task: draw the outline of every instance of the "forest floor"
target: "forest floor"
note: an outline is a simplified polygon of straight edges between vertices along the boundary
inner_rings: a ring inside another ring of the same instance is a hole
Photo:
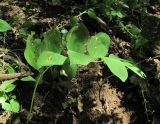
[[[132,75],[124,84],[118,78],[111,76],[111,72],[104,67],[106,66],[101,63],[91,63],[86,66],[79,66],[77,74],[73,81],[68,83],[64,82],[63,86],[58,84],[60,79],[58,79],[55,81],[46,80],[43,84],[39,86],[37,91],[34,105],[33,110],[33,118],[30,122],[30,124],[143,124],[148,123],[148,119],[146,113],[145,115],[146,110],[144,102],[143,92],[141,88],[134,84],[132,79],[136,75]],[[48,5],[47,6],[42,2],[35,4],[31,2],[18,1],[0,0],[0,10],[1,8],[0,18],[7,20],[9,22],[13,21],[16,15],[18,15],[22,17],[20,21],[15,25],[12,32],[7,33],[5,44],[0,43],[0,47],[9,49],[17,55],[24,62],[23,52],[25,47],[25,42],[23,38],[19,37],[17,30],[25,21],[27,17],[27,19],[31,19],[33,23],[31,28],[29,29],[34,31],[41,36],[41,34],[49,29],[56,24],[64,24],[66,20],[70,19],[70,15],[72,6],[67,8],[70,10],[66,12],[66,8],[60,6],[56,6],[56,7]],[[1,111],[0,120],[0,124],[25,124],[27,115],[28,115],[33,89],[33,87],[29,84],[18,82],[17,89],[15,92],[17,95],[21,105],[21,109],[20,113],[14,114],[8,111]],[[123,38],[114,35],[111,39],[111,46],[109,52],[124,58],[132,57],[133,54],[130,42]],[[91,33],[94,33],[94,30],[100,30],[99,27],[90,27],[93,25],[86,24],[91,31]],[[47,74],[43,77],[47,79],[47,76],[51,76]],[[78,99],[78,103],[73,101]]]

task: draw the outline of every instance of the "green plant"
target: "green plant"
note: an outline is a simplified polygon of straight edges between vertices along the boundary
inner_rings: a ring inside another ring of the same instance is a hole
[[[8,110],[14,112],[19,112],[20,108],[19,102],[17,101],[16,96],[12,94],[12,91],[14,91],[16,87],[15,81],[18,81],[16,80],[21,79],[23,81],[34,81],[34,79],[30,76],[31,72],[30,74],[25,72],[18,72],[18,73],[14,70],[18,67],[16,66],[21,66],[22,63],[14,57],[12,57],[13,54],[16,55],[9,50],[4,48],[0,48],[0,82],[1,80],[0,89],[0,103],[2,104],[2,108],[5,110]],[[12,29],[12,27],[5,21],[0,19],[0,32],[4,33],[4,35],[7,31]],[[9,64],[8,61],[11,60],[11,61]],[[6,61],[7,59],[7,63]]]
[[[123,81],[125,81],[128,77],[127,67],[129,69],[130,69],[138,75],[143,78],[145,78],[145,74],[137,67],[132,63],[126,60],[118,58],[117,56],[111,54],[107,57],[105,57],[108,52],[110,44],[110,40],[109,36],[105,33],[101,32],[90,38],[88,34],[87,28],[84,26],[85,25],[81,23],[74,27],[68,32],[67,36],[66,41],[67,39],[68,57],[72,66],[72,64],[75,65],[79,64],[86,65],[90,63],[90,62],[94,62],[95,60],[100,59],[108,66],[112,73],[122,80]],[[84,49],[84,45],[87,45],[87,49]],[[88,53],[89,54],[84,54],[85,52],[86,50]],[[77,49],[77,44],[80,47],[78,48]],[[83,39],[84,42],[80,41]],[[80,38],[81,36],[81,40]]]
[[[126,16],[125,8],[126,9],[130,8],[129,7],[123,0],[104,0],[99,3],[100,2],[100,1],[97,0],[97,4],[98,7],[103,15],[107,17],[110,21],[114,18],[120,19]],[[98,6],[98,3],[100,4]]]
[[[141,26],[145,16],[148,14],[147,9],[147,8],[149,5],[149,0],[145,0],[141,1],[137,0],[130,1],[118,0],[103,0],[101,1],[97,0],[93,0],[95,1],[90,1],[91,5],[95,7],[96,12],[102,14],[102,16],[107,18],[107,23],[114,23],[114,28],[112,27],[115,31],[117,34],[117,30],[124,33],[126,35],[132,39],[132,44],[133,48],[137,50],[138,49],[146,43],[147,41],[143,36],[141,32],[142,27]],[[92,17],[93,14],[88,14]],[[137,23],[135,25],[135,22],[139,22]],[[132,19],[133,17],[134,19],[134,20]],[[127,18],[127,22],[126,20]],[[129,23],[128,21],[129,19]]]
[[[19,112],[20,108],[19,102],[17,100],[15,95],[13,95],[12,91],[14,91],[16,87],[16,86],[15,82],[20,79],[22,81],[34,81],[34,79],[29,75],[31,75],[30,71],[29,73],[25,72],[20,72],[18,73],[14,70],[16,69],[17,71],[17,68],[18,65],[14,64],[16,63],[7,63],[5,60],[6,56],[8,60],[9,58],[9,55],[7,55],[8,50],[1,49],[2,51],[0,52],[0,56],[2,56],[2,59],[0,59],[0,82],[1,80],[0,89],[0,103],[2,104],[2,108],[5,110],[8,110],[14,112]]]
[[[63,65],[63,64],[67,58],[66,56],[60,55],[62,48],[61,44],[62,42],[62,38],[58,29],[54,28],[52,30],[47,32],[44,35],[44,39],[42,43],[41,40],[42,39],[34,39],[33,36],[34,34],[29,35],[26,42],[26,48],[24,54],[25,57],[28,63],[35,69],[39,71],[39,74],[36,80],[35,87],[33,93],[30,109],[30,113],[28,116],[27,123],[31,120],[32,112],[31,114],[34,101],[36,91],[38,84],[42,81],[43,75],[49,68],[50,66],[57,65]],[[48,68],[44,68],[44,66],[49,66]],[[53,44],[55,45],[52,45]]]
[[[0,103],[2,104],[2,108],[5,110],[8,110],[14,112],[19,112],[20,107],[19,103],[16,99],[16,96],[9,93],[12,92],[15,88],[17,86],[12,83],[16,80],[9,80],[11,81],[6,81],[1,84],[0,89]]]
[[[17,100],[16,101],[16,96],[11,94],[11,92],[15,89],[16,85],[14,84],[13,83],[18,79],[16,78],[13,79],[4,81],[2,81],[2,84],[0,86],[0,103],[2,104],[2,108],[5,110],[9,110],[14,112],[18,112],[20,108],[20,106]],[[11,74],[15,72],[15,70],[10,66],[11,65],[2,60],[0,60],[2,67],[1,65],[0,71],[1,69],[0,74],[2,74],[4,70],[4,69],[9,73],[7,74]],[[12,27],[5,21],[1,19],[0,20],[0,32],[4,32],[3,33],[7,32],[7,31],[12,29]],[[5,53],[5,51],[0,54],[2,56],[4,56],[4,55],[7,51]]]
[[[31,114],[34,101],[35,94],[37,87],[40,82],[42,82],[43,74],[52,66],[61,66],[70,80],[71,79],[76,75],[77,67],[77,65],[87,65],[91,62],[97,62],[97,59],[105,63],[113,74],[118,77],[121,81],[125,82],[128,78],[128,74],[127,69],[131,70],[139,76],[143,78],[145,78],[145,74],[137,67],[131,62],[127,60],[122,59],[112,54],[108,54],[110,43],[110,38],[107,34],[102,32],[98,33],[95,35],[90,37],[88,30],[84,24],[82,22],[78,23],[78,21],[74,24],[74,25],[68,32],[66,31],[61,33],[58,28],[55,27],[45,33],[44,34],[44,38],[42,39],[38,38],[34,38],[34,33],[28,36],[27,40],[26,41],[26,48],[24,52],[24,54],[25,58],[30,65],[39,72],[39,76],[36,80],[35,86],[33,94],[32,99],[30,110],[30,114],[28,118],[28,123],[31,118]],[[84,13],[89,13],[92,17],[96,18],[96,16],[93,12],[89,11],[85,11]],[[78,20],[79,16],[76,16],[77,20]],[[62,34],[66,36],[62,36],[62,35]],[[63,42],[66,41],[66,43]]]
[[[20,79],[22,81],[34,81],[34,79],[29,75],[31,75],[30,71],[29,73],[25,72],[22,72],[16,73],[15,69],[17,65],[14,64],[16,63],[8,63],[6,62],[2,59],[0,59],[0,82],[1,80],[0,89],[0,103],[2,104],[2,108],[5,110],[8,110],[14,112],[19,112],[20,108],[20,106],[18,100],[17,100],[15,95],[13,95],[12,91],[14,91],[16,87],[16,86],[15,82]],[[4,55],[0,54],[4,57],[6,56]]]
[[[5,110],[9,110],[14,112],[18,112],[20,108],[20,106],[17,100],[16,101],[16,96],[11,94],[11,92],[15,89],[16,85],[14,84],[13,83],[18,79],[16,78],[13,79],[4,81],[2,81],[2,84],[0,86],[0,103],[2,104],[2,108]],[[5,66],[5,69],[6,67],[8,73],[11,74],[15,72],[13,68],[7,63],[4,62]]]
[[[143,37],[142,32],[138,27],[133,24],[129,23],[131,24],[124,25],[124,24],[120,22],[119,24],[121,28],[121,29],[126,35],[127,33],[130,38],[131,36],[132,41],[131,39],[132,43],[132,47],[136,50],[140,48],[146,43],[147,43],[147,39]]]

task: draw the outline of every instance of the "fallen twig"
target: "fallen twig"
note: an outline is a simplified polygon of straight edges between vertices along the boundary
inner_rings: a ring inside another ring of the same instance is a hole
[[[30,72],[22,72],[24,73],[20,73],[6,74],[0,74],[0,81],[12,79],[17,78],[29,76],[34,74]]]

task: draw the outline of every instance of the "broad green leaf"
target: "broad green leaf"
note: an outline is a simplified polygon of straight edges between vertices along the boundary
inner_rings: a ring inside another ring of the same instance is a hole
[[[114,59],[121,60],[119,61],[123,62],[124,65],[131,70],[136,74],[142,78],[145,78],[146,76],[143,71],[140,70],[136,65],[129,61],[124,59],[122,59],[112,54],[111,53],[109,57]]]
[[[12,27],[5,21],[1,19],[0,20],[0,32],[5,32],[12,29]]]
[[[32,35],[29,35],[26,42],[26,47],[24,52],[24,56],[26,60],[34,69],[38,70],[37,66],[36,62],[37,64],[37,60],[41,51],[41,48],[42,44],[40,39],[35,39],[34,41],[33,37],[33,33]]]
[[[63,65],[63,64],[65,61],[67,57],[60,55],[60,54],[49,51],[46,51],[42,52],[37,61],[37,65],[38,69],[39,69],[44,66],[48,66],[59,65]]]
[[[19,112],[20,106],[17,100],[13,99],[10,100],[11,110],[13,112]]]
[[[69,79],[71,79],[75,77],[76,75],[77,69],[77,65],[73,64],[75,65],[72,64],[72,65],[69,63],[65,63],[62,68],[63,68]]]
[[[45,50],[54,52],[59,53],[61,53],[62,49],[62,38],[59,30],[55,28],[53,28],[53,29],[49,31],[44,34],[44,38]]]
[[[69,50],[68,49],[68,54],[70,62],[70,63],[74,65],[75,64],[87,65],[88,64],[92,61],[92,57],[89,56],[81,53],[76,52]]]
[[[66,37],[67,43],[67,49],[70,50],[80,53],[84,53],[85,51],[85,50],[84,46],[87,41],[88,41],[89,35],[88,31],[84,24],[82,23],[79,24],[75,26],[68,32]]]
[[[126,60],[122,60],[122,61],[127,68],[128,68],[142,78],[146,78],[146,76],[143,71],[140,70],[137,66],[130,62]]]
[[[92,37],[88,44],[87,48],[90,56],[94,57],[92,58],[97,58],[104,57],[108,52],[110,44],[110,40],[109,36],[105,33],[99,32],[101,33],[99,33]]]
[[[2,83],[0,86],[0,91],[7,92],[5,93],[13,91],[15,89],[16,85],[12,84],[12,82],[7,82],[9,83]]]
[[[107,64],[108,67],[112,73],[120,79],[121,79],[121,81],[125,82],[128,77],[128,73],[126,68],[124,64],[122,64],[124,63],[120,61],[120,60],[108,57],[103,57],[102,60],[103,60],[105,64]]]

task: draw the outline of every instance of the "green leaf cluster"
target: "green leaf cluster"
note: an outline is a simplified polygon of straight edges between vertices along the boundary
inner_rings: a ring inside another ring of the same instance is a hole
[[[5,110],[8,110],[14,112],[18,112],[20,108],[19,102],[16,100],[16,96],[11,94],[11,93],[16,87],[15,83],[14,85],[13,83],[18,79],[10,79],[12,80],[3,81],[1,85],[0,86],[0,103],[2,104],[2,108]]]
[[[62,68],[65,72],[65,76],[66,75],[71,79],[76,75],[77,67],[77,65],[86,65],[98,59],[101,59],[108,67],[112,73],[116,76],[122,81],[125,82],[128,77],[128,73],[127,69],[131,70],[138,75],[143,78],[145,78],[145,74],[137,67],[132,63],[126,60],[121,59],[116,56],[112,55],[113,54],[108,55],[108,53],[110,45],[110,38],[106,33],[100,32],[95,35],[90,37],[89,33],[86,27],[83,23],[78,23],[69,30],[66,35],[66,40],[67,56],[62,55],[64,51],[64,49],[62,43],[62,37],[60,32],[58,29],[54,28],[44,34],[44,40],[38,39],[33,39],[33,35],[29,35],[27,40],[25,52],[24,54],[27,61],[32,67],[38,70],[42,68],[44,66],[63,65]],[[89,10],[88,13],[95,18],[95,16],[96,16],[92,10]]]
[[[80,64],[82,65],[86,65],[98,58],[102,59],[105,64],[106,64],[113,74],[119,78],[120,80],[124,82],[128,77],[128,73],[127,69],[129,69],[131,70],[138,75],[143,78],[145,78],[145,75],[139,68],[129,61],[121,59],[113,55],[112,54],[107,57],[104,57],[108,54],[110,43],[110,37],[105,33],[101,32],[95,35],[96,36],[89,37],[86,32],[88,32],[86,28],[85,29],[83,24],[79,24],[79,28],[77,28],[73,27],[69,32],[67,40],[68,42],[67,41],[68,47],[67,45],[68,52],[68,56],[71,64],[74,65]],[[80,49],[77,48],[77,43],[74,43],[70,44],[70,41],[79,42]],[[77,30],[80,30],[83,29],[83,32],[81,32],[81,39],[78,38],[80,38],[79,34]],[[85,42],[82,42],[82,39],[85,39]],[[86,50],[88,54],[84,54],[86,53]],[[74,29],[74,33],[73,30],[73,28]],[[76,41],[73,40],[77,39],[76,40]],[[94,15],[93,13],[92,15]],[[81,25],[81,29],[80,27]],[[84,31],[85,30],[87,31]]]
[[[34,39],[34,34],[29,35],[26,42],[26,48],[24,54],[26,61],[27,59],[28,64],[30,64],[34,69],[39,70],[43,67],[46,66],[61,65],[65,62],[66,58],[66,57],[60,54],[62,50],[62,38],[60,33],[58,29],[54,28],[53,29],[49,31],[44,34],[44,38],[43,42],[41,39]]]
[[[16,85],[12,84],[12,81],[8,82],[3,82],[3,84],[1,84],[0,89],[0,103],[2,104],[2,108],[5,110],[13,111],[14,112],[18,112],[20,108],[19,102],[16,100],[16,96],[9,94],[9,93],[15,89]]]
[[[0,86],[0,103],[2,104],[2,108],[5,110],[8,110],[14,112],[18,112],[20,108],[19,102],[16,100],[16,96],[11,94],[11,93],[16,87],[15,83],[14,85],[13,83],[18,79],[16,78],[13,79],[4,81],[2,81],[2,84]],[[10,66],[11,65],[5,62],[3,62],[4,64],[4,66],[9,74],[11,74],[15,72],[15,70]]]
[[[16,84],[14,82],[18,80],[18,78],[13,78],[13,79],[2,81],[2,84],[0,84],[0,102],[2,106],[2,107],[4,110],[8,110],[14,112],[19,112],[20,108],[19,102],[17,101],[16,96],[11,93],[15,90],[16,86]],[[5,70],[7,74],[14,74],[15,72],[14,68],[11,66],[14,66],[10,64],[2,60],[1,59],[2,66],[3,64],[3,68],[2,70]],[[24,77],[24,80],[22,77],[22,80],[27,81],[31,81],[31,78],[33,82],[33,78],[30,76],[27,77]],[[3,74],[1,73],[4,71],[0,72],[0,74]]]

